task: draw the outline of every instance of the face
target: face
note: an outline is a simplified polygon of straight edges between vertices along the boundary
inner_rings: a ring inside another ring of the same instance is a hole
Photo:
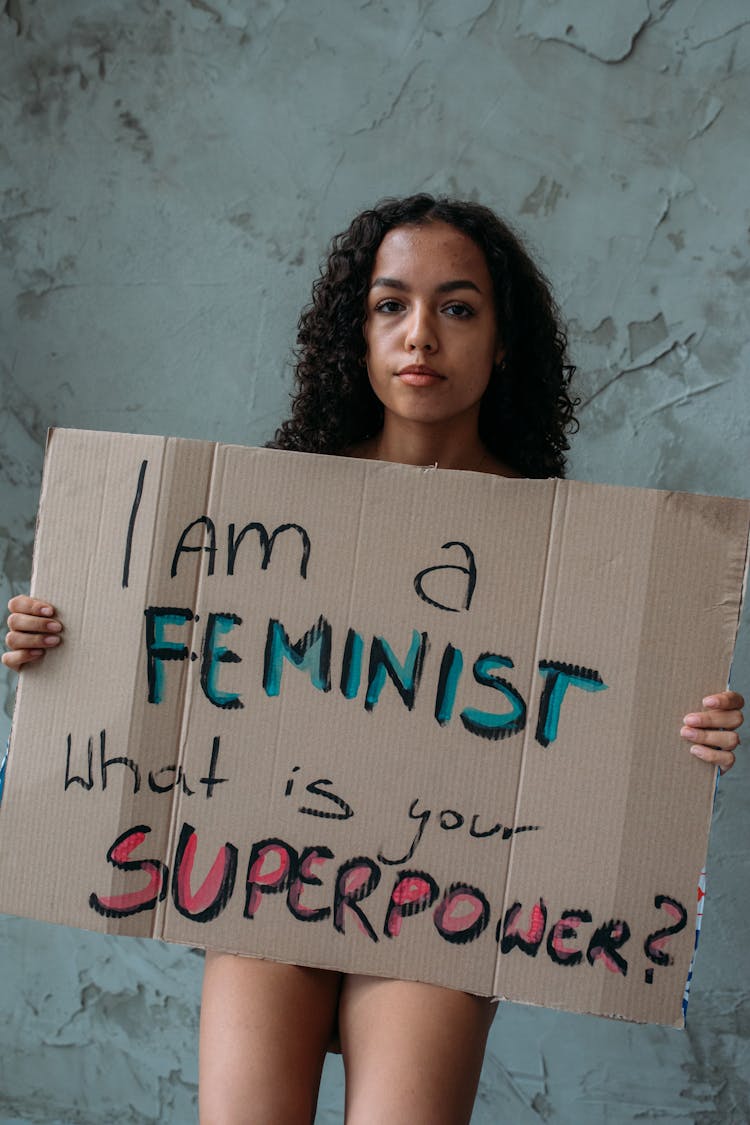
[[[412,422],[444,423],[479,415],[479,406],[495,363],[499,363],[503,354],[495,320],[493,287],[484,255],[472,239],[445,222],[437,221],[418,226],[396,227],[385,236],[377,252],[368,297],[364,332],[367,346],[366,361],[370,382],[386,413]]]

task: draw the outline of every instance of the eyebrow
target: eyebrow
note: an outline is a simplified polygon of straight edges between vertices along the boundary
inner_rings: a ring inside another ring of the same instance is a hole
[[[461,289],[469,289],[481,294],[481,291],[475,283],[469,279],[454,279],[442,283],[436,287],[436,292],[441,293],[446,293]],[[391,288],[402,291],[408,291],[409,287],[406,283],[398,279],[386,277],[376,277],[372,283],[370,288],[382,287]]]

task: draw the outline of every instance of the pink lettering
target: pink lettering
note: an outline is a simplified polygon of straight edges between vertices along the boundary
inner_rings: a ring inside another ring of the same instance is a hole
[[[405,871],[400,873],[393,888],[387,910],[384,928],[385,935],[392,938],[398,936],[401,930],[403,918],[421,913],[432,905],[438,894],[438,885],[429,874],[419,871]]]
[[[449,887],[440,903],[436,908],[433,915],[434,924],[441,937],[452,943],[467,943],[476,939],[486,927],[489,921],[490,911],[489,902],[480,890],[465,884],[458,883]]]

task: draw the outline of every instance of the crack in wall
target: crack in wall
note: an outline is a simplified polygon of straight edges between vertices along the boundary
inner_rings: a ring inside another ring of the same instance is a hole
[[[352,137],[357,136],[374,131],[388,121],[392,119],[395,113],[404,97],[413,77],[423,64],[418,62],[408,73],[402,83],[398,91],[388,107],[384,112],[374,119],[366,126],[355,130],[349,134]]]
[[[706,93],[699,102],[696,110],[703,106],[702,120],[692,129],[688,136],[688,141],[692,141],[706,133],[712,127],[724,108],[724,104],[721,99],[714,95]]]
[[[704,46],[718,42],[734,34],[743,28],[750,25],[750,19],[746,19],[729,28],[717,35],[713,36],[706,36],[695,42],[688,42],[688,48],[692,50],[697,50]]]
[[[204,0],[188,0],[190,6],[209,15],[213,21],[219,24],[223,23],[221,13],[218,11]]]

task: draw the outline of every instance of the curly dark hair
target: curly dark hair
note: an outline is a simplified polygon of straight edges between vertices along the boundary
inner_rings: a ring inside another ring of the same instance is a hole
[[[569,381],[575,369],[566,361],[567,340],[549,284],[512,230],[487,207],[471,202],[420,194],[401,199],[387,199],[356,216],[347,230],[334,237],[327,260],[313,285],[312,302],[300,315],[291,417],[280,425],[272,447],[337,455],[381,430],[384,410],[371,388],[366,369],[364,328],[367,296],[376,254],[385,235],[396,227],[444,221],[470,237],[484,253],[493,284],[496,318],[505,353],[503,362],[495,367],[480,406],[479,436],[490,451],[526,477],[565,476],[567,435],[577,428],[573,412],[579,401],[569,394]]]

